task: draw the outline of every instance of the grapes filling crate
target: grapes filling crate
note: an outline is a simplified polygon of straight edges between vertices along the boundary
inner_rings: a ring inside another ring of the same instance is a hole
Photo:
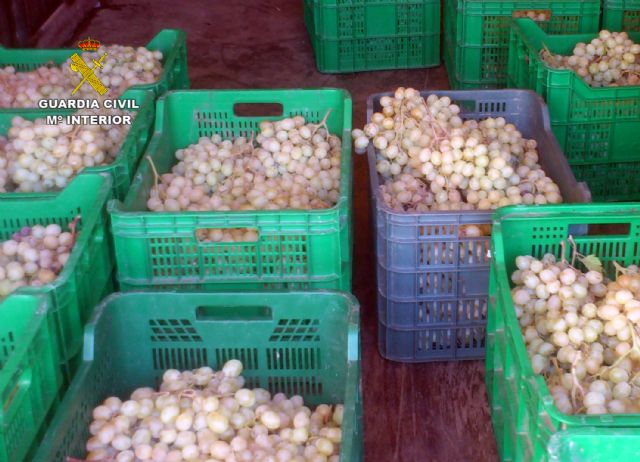
[[[156,387],[166,369],[190,370],[204,366],[220,369],[229,359],[241,360],[244,366],[245,385],[249,388],[263,388],[272,393],[282,392],[288,396],[301,395],[307,407],[323,403],[344,405],[340,461],[357,462],[362,460],[362,408],[360,392],[359,305],[351,295],[325,291],[311,293],[288,292],[254,293],[218,293],[134,292],[109,296],[96,308],[94,317],[85,329],[85,346],[83,362],[32,462],[66,462],[68,456],[83,459],[93,409],[110,396],[128,397],[137,387]]]
[[[135,116],[122,142],[113,162],[106,165],[81,168],[83,173],[97,173],[106,172],[113,177],[112,185],[114,197],[124,199],[132,180],[135,171],[153,131],[155,100],[153,92],[148,90],[129,89],[119,98],[125,100],[134,100],[139,109],[131,109]],[[19,117],[31,121],[52,116],[65,116],[73,114],[74,110],[21,109],[14,109],[8,110],[0,109],[0,136],[5,136],[11,127],[14,117]],[[15,192],[0,193],[0,200],[11,197]],[[24,197],[28,197],[28,193],[20,193]]]
[[[574,48],[580,42],[589,43],[598,34],[562,35],[548,35],[529,19],[519,19],[513,22],[508,67],[508,81],[510,87],[532,89],[542,96],[548,105],[552,129],[578,180],[587,182],[595,201],[628,201],[640,199],[640,182],[636,181],[640,170],[640,142],[637,135],[640,128],[638,109],[640,102],[640,85],[593,88],[572,70],[553,68],[541,58],[540,53],[545,49],[554,54],[571,55]],[[636,43],[640,42],[640,32],[633,32],[628,35]]]
[[[173,89],[182,89],[189,88],[186,49],[186,33],[177,29],[163,29],[144,47],[150,50],[163,52],[162,62],[163,70],[159,78],[155,83],[137,85],[130,87],[139,90],[153,91],[155,98]],[[33,70],[41,66],[64,64],[79,49],[13,49],[0,46],[0,67],[12,66],[19,72]],[[0,112],[23,111],[23,109],[10,109],[2,108]]]
[[[587,272],[587,257],[581,257],[574,264],[572,256],[575,252],[569,243],[573,240],[577,252],[583,256],[595,256],[601,263],[605,275],[614,280],[619,269],[614,264],[625,266],[640,263],[638,203],[630,204],[584,204],[532,207],[507,207],[497,210],[493,215],[492,255],[489,288],[489,313],[487,323],[487,347],[485,367],[485,380],[490,403],[493,426],[502,460],[517,461],[593,460],[606,461],[632,460],[637,457],[640,440],[640,421],[637,414],[620,414],[606,408],[590,415],[571,404],[571,398],[562,405],[569,408],[562,412],[556,404],[557,385],[552,396],[547,381],[552,378],[552,372],[544,375],[535,372],[530,356],[531,340],[526,344],[522,332],[526,323],[518,315],[512,298],[517,296],[512,290],[517,257],[530,256],[539,259],[551,253],[559,263],[563,256],[573,266]],[[576,229],[587,227],[583,235],[576,235]],[[586,304],[579,311],[585,313]],[[582,394],[586,404],[588,395]]]
[[[347,91],[331,89],[313,90],[173,91],[157,101],[155,131],[145,154],[147,161],[141,163],[129,193],[123,202],[114,201],[109,204],[117,266],[117,277],[123,290],[147,287],[196,287],[221,290],[233,288],[263,289],[268,288],[332,288],[346,290],[351,289],[352,219],[351,99]],[[313,210],[272,210],[151,212],[147,208],[147,201],[155,180],[155,170],[161,174],[168,172],[178,162],[173,152],[198,141],[200,137],[219,135],[224,139],[240,136],[251,138],[262,120],[279,120],[287,116],[301,115],[311,123],[319,123],[326,115],[328,131],[342,139],[340,163],[339,194],[335,206]],[[252,230],[254,236],[250,241],[212,242],[199,239],[200,230]],[[264,112],[263,104],[278,104],[280,116],[254,115],[259,110]],[[249,107],[254,116],[243,116],[236,113],[239,107]]]
[[[383,181],[376,168],[378,153],[369,145],[368,158],[376,247],[379,351],[383,357],[396,361],[411,362],[482,358],[484,354],[489,266],[489,235],[467,236],[464,230],[470,226],[486,227],[491,221],[491,212],[482,210],[458,211],[401,212],[393,209],[384,201],[380,187]],[[502,117],[521,131],[524,138],[536,140],[542,168],[558,185],[565,202],[590,202],[590,195],[585,185],[577,183],[550,129],[547,110],[540,97],[531,91],[513,90],[480,90],[476,91],[424,91],[420,93],[425,99],[428,95],[447,96],[461,108],[460,116],[466,119],[482,119],[490,117]],[[380,99],[392,93],[371,95],[368,100],[368,120],[381,109]]]
[[[82,340],[82,326],[91,316],[91,311],[107,288],[112,286],[113,260],[112,249],[107,232],[108,217],[106,211],[106,202],[111,196],[111,177],[105,174],[79,174],[63,192],[32,194],[13,194],[0,200],[0,241],[7,241],[17,232],[37,224],[42,225],[57,224],[64,228],[78,218],[77,227],[78,233],[69,257],[61,271],[53,281],[38,287],[21,287],[12,294],[44,295],[51,299],[47,314],[54,322],[51,335],[58,346],[62,364],[68,379],[74,374],[70,362],[81,350]],[[0,312],[9,298],[0,304]]]
[[[507,84],[507,69],[510,23],[513,17],[534,17],[540,26],[550,33],[564,34],[596,32],[599,26],[600,4],[599,0],[542,1],[535,0],[521,1],[445,0],[443,21],[445,46],[443,53],[451,88],[456,89],[500,88]]]

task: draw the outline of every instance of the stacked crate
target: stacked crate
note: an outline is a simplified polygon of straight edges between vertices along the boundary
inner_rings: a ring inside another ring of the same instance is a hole
[[[304,397],[309,406],[323,402],[345,404],[341,458],[351,461],[362,460],[362,402],[360,386],[359,307],[351,295],[334,292],[282,293],[272,289],[351,289],[352,230],[351,99],[343,90],[171,91],[156,102],[153,91],[131,89],[121,98],[137,100],[141,107],[116,161],[108,167],[86,169],[60,193],[5,193],[0,202],[0,237],[5,239],[25,225],[55,222],[63,226],[81,214],[81,232],[67,265],[51,287],[19,289],[0,306],[0,314],[12,315],[17,305],[24,308],[24,322],[18,319],[0,337],[21,342],[0,371],[10,389],[24,379],[11,370],[26,361],[41,378],[23,391],[30,401],[16,401],[0,418],[7,426],[0,433],[0,462],[28,460],[64,461],[68,457],[83,457],[92,408],[110,394],[123,394],[135,386],[154,385],[164,370],[171,368],[221,367],[227,359],[243,360],[250,386]],[[164,174],[174,164],[174,151],[215,133],[227,138],[251,135],[260,121],[302,114],[308,122],[318,122],[328,113],[327,128],[343,140],[339,197],[336,206],[322,210],[153,213],[145,208],[153,178],[151,164]],[[258,242],[200,244],[195,238],[197,228],[256,228]],[[238,104],[281,103],[284,113],[277,117],[235,115]],[[13,116],[20,115],[32,119],[58,113],[28,109],[22,113],[10,109],[0,114],[0,128],[7,129]],[[116,283],[124,290],[146,290],[145,294],[115,294],[98,303],[114,290],[112,275],[116,267]],[[139,353],[135,362],[126,353],[134,349]],[[39,414],[28,410],[39,405]],[[27,294],[44,294],[41,299]]]
[[[526,1],[500,0],[444,0],[444,60],[452,89],[504,88],[507,83],[507,63],[509,44],[510,23],[514,17],[521,17],[530,14],[536,17],[541,27],[550,33],[563,34],[594,32],[598,31],[600,12],[600,0],[570,0],[550,1],[530,0]]]
[[[617,31],[640,32],[640,2],[637,0],[604,0],[602,11],[602,29],[607,29],[611,31]]]
[[[640,104],[640,86],[608,87],[595,88],[588,85],[574,71],[554,68],[545,63],[540,55],[545,47],[553,53],[569,55],[577,43],[591,41],[597,34],[563,35],[547,35],[530,19],[515,20],[513,25],[508,69],[510,86],[535,90],[548,104],[552,129],[577,178],[588,183],[594,199],[598,201],[631,200],[640,200],[640,183],[636,180],[640,170],[640,143],[637,136],[640,125],[638,108]],[[640,32],[631,32],[630,36],[635,42],[640,42]]]
[[[609,278],[615,276],[614,261],[625,266],[640,262],[638,246],[640,227],[636,204],[580,204],[571,206],[537,207],[504,207],[494,214],[491,264],[485,378],[496,439],[502,460],[537,461],[578,460],[599,460],[604,461],[631,460],[635,457],[640,439],[640,428],[637,415],[568,415],[561,412],[555,406],[544,376],[534,373],[512,301],[510,276],[515,269],[515,258],[520,255],[531,255],[540,259],[546,252],[562,257],[560,242],[573,234],[579,253],[586,255],[595,254],[602,262]],[[617,226],[619,230],[629,226],[628,231],[603,234],[600,225]],[[587,228],[581,237],[574,234],[577,227]],[[616,248],[616,253],[605,250]]]
[[[243,373],[248,387],[302,396],[307,407],[323,403],[344,405],[340,461],[362,461],[362,409],[360,393],[359,312],[357,301],[351,295],[332,292],[300,292],[218,293],[215,297],[210,293],[187,293],[135,292],[110,295],[96,309],[96,314],[87,328],[87,342],[84,361],[33,460],[39,462],[64,462],[68,456],[82,457],[89,434],[92,409],[109,396],[121,396],[140,386],[154,386],[166,368],[193,369],[207,365],[219,370],[228,359],[240,359],[244,365]]]
[[[0,200],[0,241],[7,240],[24,226],[58,224],[64,228],[79,215],[78,234],[71,254],[62,271],[53,282],[39,287],[22,287],[0,302],[0,317],[4,331],[0,335],[4,357],[0,361],[0,378],[7,402],[0,415],[3,425],[0,434],[0,462],[22,461],[50,417],[58,395],[73,377],[82,345],[83,324],[91,317],[92,307],[105,295],[113,291],[113,258],[107,230],[106,202],[112,193],[111,178],[105,174],[80,174],[61,193],[19,194]]]
[[[320,72],[335,73],[389,69],[422,68],[438,66],[440,62],[440,2],[436,0],[355,0],[346,2],[342,0],[304,0],[304,20],[316,59],[317,67]]]
[[[351,98],[342,90],[166,91],[188,87],[184,32],[163,30],[146,47],[163,52],[163,74],[155,84],[132,87],[121,98],[135,100],[140,108],[115,161],[108,166],[87,168],[59,193],[5,193],[0,195],[0,239],[6,239],[26,225],[57,223],[64,226],[80,214],[80,231],[73,252],[59,277],[49,286],[19,289],[0,305],[0,318],[11,317],[0,334],[6,355],[0,359],[0,388],[6,397],[17,386],[18,395],[0,414],[0,462],[20,462],[24,460],[63,461],[68,457],[83,458],[92,409],[110,394],[123,394],[138,386],[154,386],[164,370],[171,368],[221,367],[229,358],[243,361],[248,384],[271,391],[302,395],[308,404],[343,403],[345,407],[341,456],[346,461],[362,460],[362,402],[360,386],[359,307],[351,295],[335,292],[273,292],[273,289],[329,289],[351,291],[352,221]],[[342,139],[340,195],[335,206],[321,210],[149,213],[145,205],[153,180],[152,166],[164,174],[175,162],[175,151],[197,141],[202,136],[222,135],[226,139],[253,134],[262,120],[274,120],[298,114],[317,124],[326,114],[328,130]],[[0,65],[11,65],[21,72],[49,63],[62,64],[74,50],[0,50]],[[228,243],[201,243],[195,238],[198,228],[254,228],[259,236],[256,242]],[[67,115],[73,111],[6,109],[0,111],[0,133],[8,130],[15,115],[32,120],[50,115]],[[258,113],[250,117],[236,115],[238,106],[277,102],[282,108],[282,115],[270,117]],[[397,27],[414,28],[416,7],[398,8]],[[425,21],[438,6],[432,1],[419,6]],[[114,283],[124,291],[145,290],[145,293],[114,294]],[[424,50],[422,59],[431,60],[434,52]],[[135,362],[127,353],[136,350]]]
[[[121,289],[182,287],[211,290],[296,288],[301,289],[330,289],[351,290],[352,242],[352,166],[350,136],[351,126],[351,99],[346,91],[330,89],[313,90],[215,90],[172,92],[158,101],[154,134],[145,154],[151,160],[141,164],[129,193],[123,202],[115,201],[109,204],[116,257],[117,276]],[[176,162],[175,151],[198,141],[201,136],[221,135],[225,140],[240,136],[250,137],[261,121],[301,115],[309,122],[319,123],[328,112],[328,130],[342,138],[340,197],[332,208],[313,210],[286,210],[183,212],[149,212],[146,203],[155,180],[153,167],[161,174],[168,172]],[[247,228],[257,230],[258,238],[256,242],[200,242],[196,236],[197,229]],[[238,105],[258,105],[266,103],[276,103],[282,105],[282,116],[243,116],[235,115]]]
[[[395,211],[385,204],[379,191],[381,180],[376,170],[376,152],[370,146],[368,156],[376,246],[379,350],[384,358],[404,362],[418,362],[461,359],[476,359],[484,357],[489,267],[489,236],[464,237],[464,226],[491,224],[491,211],[483,211],[407,213]],[[503,117],[518,128],[525,137],[537,140],[541,166],[560,188],[565,202],[588,202],[590,197],[587,189],[577,183],[555,139],[549,129],[547,110],[539,97],[530,91],[507,90],[503,91],[480,90],[476,91],[424,91],[423,95],[449,96],[461,109],[461,117],[479,119],[490,117]],[[373,113],[380,110],[379,99],[387,94],[376,94],[368,98],[368,121]]]
[[[29,459],[51,420],[82,359],[84,325],[91,319],[94,308],[102,298],[114,291],[114,261],[112,240],[109,234],[109,219],[106,206],[109,199],[126,195],[138,164],[152,132],[156,96],[172,88],[188,87],[185,33],[178,30],[163,30],[147,44],[148,49],[163,51],[163,72],[156,83],[131,87],[120,98],[136,102],[136,116],[113,164],[86,168],[61,191],[24,193],[18,192],[0,193],[0,241],[5,241],[26,226],[57,224],[64,229],[77,218],[75,245],[61,272],[53,282],[37,287],[22,287],[0,302],[1,333],[0,386],[4,404],[0,412],[0,462],[17,462]],[[0,66],[13,66],[18,72],[31,70],[50,63],[61,65],[76,51],[71,49],[43,49],[15,50],[0,47]],[[2,108],[0,112],[0,135],[6,134],[14,117],[21,117],[28,120],[73,114],[72,110],[25,108]]]

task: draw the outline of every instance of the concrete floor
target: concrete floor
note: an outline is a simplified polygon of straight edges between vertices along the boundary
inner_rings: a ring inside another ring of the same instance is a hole
[[[372,72],[341,75],[328,75],[317,72],[310,44],[303,21],[302,0],[107,0],[75,33],[74,42],[89,35],[107,43],[144,45],[162,28],[181,28],[187,32],[188,65],[192,88],[262,88],[341,87],[351,92],[353,100],[353,127],[364,125],[367,95],[405,85],[420,89],[446,89],[448,85],[444,66],[431,69]],[[354,204],[355,222],[354,281],[353,290],[362,307],[362,358],[365,419],[365,461],[370,462],[467,461],[481,462],[498,460],[483,380],[483,364],[479,361],[459,363],[401,364],[383,360],[377,352],[377,324],[375,298],[374,252],[369,217],[368,177],[365,157],[354,156]]]

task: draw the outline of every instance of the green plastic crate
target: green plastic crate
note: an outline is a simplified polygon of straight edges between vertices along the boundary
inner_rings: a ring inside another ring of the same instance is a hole
[[[423,68],[438,66],[440,62],[440,0],[353,0],[346,2],[342,0],[304,0],[304,14],[305,22],[316,58],[317,67],[320,72],[336,73],[388,69]]]
[[[1,405],[0,409],[0,462],[22,462],[38,437],[42,436],[44,424],[51,409],[57,402],[57,396],[63,381],[61,370],[59,366],[59,353],[48,317],[49,301],[43,296],[16,294],[8,297],[0,307],[0,389]]]
[[[150,90],[154,92],[155,96],[159,96],[172,89],[184,89],[189,87],[186,51],[186,35],[184,31],[177,29],[162,29],[145,47],[150,50],[160,50],[163,54],[163,72],[155,83],[136,85],[130,88],[141,90]],[[78,48],[68,49],[29,49],[7,48],[0,46],[0,67],[13,66],[19,71],[26,71],[34,69],[40,66],[52,63],[56,65],[63,64],[72,54],[81,52]],[[24,108],[2,108],[1,111],[12,111],[23,112]]]
[[[445,62],[452,89],[493,88],[503,88],[507,83],[507,67],[510,23],[514,13],[521,11],[535,10],[550,15],[550,20],[539,24],[550,33],[565,34],[584,32],[597,32],[599,26],[600,0],[571,0],[551,1],[529,0],[492,1],[476,0],[444,0],[444,19],[445,53],[451,53]]]
[[[597,34],[586,34],[562,36],[547,35],[530,19],[518,19],[513,23],[508,70],[510,87],[535,89],[548,103],[552,129],[578,180],[587,182],[595,201],[640,200],[640,183],[636,180],[640,172],[640,139],[637,134],[640,129],[640,86],[593,88],[586,84],[574,71],[555,69],[545,64],[540,58],[540,52],[546,45],[552,53],[570,55],[577,42],[589,42]],[[633,40],[640,43],[640,32],[629,34]]]
[[[607,29],[613,31],[621,31],[640,32],[640,1],[636,0],[603,0],[602,29]]]
[[[153,129],[155,105],[155,98],[153,92],[147,90],[129,89],[119,98],[135,100],[140,109],[132,110],[136,112],[136,116],[130,127],[129,131],[122,144],[115,161],[108,165],[84,168],[83,173],[98,173],[105,172],[111,175],[113,179],[112,185],[115,198],[124,198],[130,185],[137,166],[152,133]],[[0,135],[5,135],[10,127],[13,118],[19,116],[28,120],[33,120],[37,118],[45,118],[51,115],[66,115],[73,114],[74,110],[61,110],[57,111],[47,110],[36,110],[28,109],[22,112],[18,111],[4,111],[0,109]],[[14,193],[0,193],[0,199],[8,198]]]
[[[32,462],[65,462],[68,455],[82,459],[93,408],[109,396],[128,397],[135,388],[143,386],[158,386],[163,372],[168,368],[191,369],[207,365],[217,369],[230,359],[239,359],[244,363],[248,387],[259,387],[289,395],[300,394],[310,406],[325,403],[341,403],[345,406],[341,455],[341,462],[362,461],[362,409],[360,393],[359,306],[353,296],[336,292],[211,293],[140,292],[111,295],[96,308],[94,317],[85,330],[84,360]]]
[[[493,214],[492,257],[489,285],[489,301],[485,371],[485,379],[490,402],[493,426],[501,459],[507,461],[582,461],[615,462],[634,459],[623,456],[633,454],[637,457],[640,450],[640,414],[594,416],[562,414],[555,406],[543,377],[533,372],[511,298],[510,274],[515,270],[515,258],[520,255],[531,255],[539,257],[548,252],[560,256],[560,242],[573,235],[581,254],[597,254],[610,276],[613,272],[613,260],[624,265],[640,263],[640,203],[624,204],[582,204],[532,207],[518,206],[501,208]],[[619,227],[626,234],[618,235],[598,233],[598,225],[628,225]],[[585,437],[590,432],[594,437]]]
[[[109,203],[117,265],[117,277],[122,291],[143,287],[184,287],[222,290],[278,288],[330,288],[351,291],[352,228],[352,166],[350,133],[351,127],[351,97],[346,91],[335,89],[311,90],[257,90],[173,91],[157,101],[155,132],[146,151],[161,174],[169,171],[176,162],[174,151],[196,142],[201,136],[222,135],[223,139],[241,135],[250,136],[262,120],[300,114],[311,122],[319,122],[331,108],[328,125],[330,131],[343,139],[339,203],[332,208],[319,210],[247,211],[217,212],[149,212],[146,203],[155,177],[148,161],[142,161],[124,203],[115,201]],[[196,230],[205,228],[250,228],[258,230],[258,242],[236,243],[201,243],[196,238]],[[282,105],[282,116],[237,116],[234,112],[239,104],[245,105],[275,103]]]
[[[111,284],[113,267],[112,250],[107,234],[107,216],[105,208],[106,201],[111,197],[111,178],[104,174],[80,174],[61,192],[26,196],[17,193],[0,201],[0,242],[9,239],[13,233],[25,226],[56,223],[66,227],[78,214],[82,217],[79,226],[80,231],[72,252],[62,271],[52,283],[39,287],[22,287],[13,293],[18,294],[48,295],[51,301],[50,312],[55,321],[55,338],[59,344],[63,365],[69,374],[68,361],[80,350],[82,343],[82,326],[90,318],[92,309],[100,299],[105,288]],[[4,307],[8,299],[0,304],[0,312]]]

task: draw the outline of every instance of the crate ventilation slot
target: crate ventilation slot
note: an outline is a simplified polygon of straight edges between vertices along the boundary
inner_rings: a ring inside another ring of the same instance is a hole
[[[152,354],[154,369],[162,371],[169,369],[188,370],[198,368],[208,364],[208,357],[206,348],[152,348]]]
[[[259,369],[260,367],[258,359],[258,349],[254,348],[215,348],[215,356],[217,368],[221,368],[228,360],[235,359],[241,361],[245,370],[252,370]]]
[[[280,319],[277,326],[273,330],[272,334],[268,340],[272,342],[278,342],[291,341],[295,342],[320,341],[319,331],[320,319]]]
[[[202,342],[202,339],[197,330],[189,320],[171,319],[151,319],[149,322],[150,333],[152,342]]]
[[[270,348],[266,349],[267,365],[268,370],[316,370],[321,369],[321,356],[320,349],[314,348]]]
[[[323,395],[323,385],[321,381],[315,377],[269,377],[268,382],[268,390],[272,393],[284,393],[289,396],[294,395],[302,395],[306,397]]]

